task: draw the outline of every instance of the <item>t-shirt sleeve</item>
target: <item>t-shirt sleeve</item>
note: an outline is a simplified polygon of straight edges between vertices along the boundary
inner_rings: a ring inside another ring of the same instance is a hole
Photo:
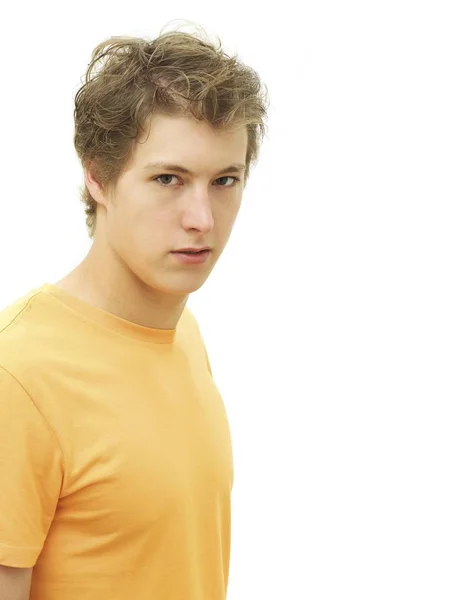
[[[0,367],[0,564],[5,566],[29,568],[35,565],[43,546],[55,513],[62,486],[64,469],[64,459],[57,437],[24,388],[8,371]]]
[[[204,351],[206,363],[209,373],[213,378],[209,357],[203,337],[201,329],[199,324],[195,316],[191,310],[186,306],[186,312],[190,317],[194,325],[196,334],[199,338]]]
[[[212,372],[210,363],[208,353],[206,349],[206,348],[205,344],[203,344],[205,352],[207,365],[208,369],[208,370],[212,377]]]

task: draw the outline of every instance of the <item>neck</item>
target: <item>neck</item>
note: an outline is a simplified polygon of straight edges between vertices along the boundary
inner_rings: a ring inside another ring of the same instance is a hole
[[[163,293],[151,288],[140,280],[128,267],[111,247],[95,238],[92,246],[87,256],[75,269],[55,284],[84,301],[125,319],[146,327],[160,329],[175,329],[188,299],[188,295],[171,295]]]

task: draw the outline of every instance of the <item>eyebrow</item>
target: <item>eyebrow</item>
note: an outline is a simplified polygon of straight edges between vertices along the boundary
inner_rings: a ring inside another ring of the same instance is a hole
[[[155,163],[150,163],[146,164],[143,168],[145,170],[155,169],[159,169],[171,171],[174,171],[191,175],[193,174],[191,171],[184,167],[179,165],[161,162],[157,162]],[[238,163],[229,166],[228,168],[223,169],[216,174],[220,175],[226,173],[233,172],[238,173],[245,170],[246,166],[242,164]]]

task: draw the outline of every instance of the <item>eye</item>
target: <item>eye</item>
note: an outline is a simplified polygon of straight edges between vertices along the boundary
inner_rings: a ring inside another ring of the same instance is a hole
[[[220,178],[216,181],[218,181],[221,179],[231,179],[233,183],[231,184],[233,185],[223,186],[218,186],[221,187],[234,187],[240,180],[239,178],[231,176],[225,176]]]
[[[168,174],[165,174],[161,175],[154,179],[157,181],[160,179],[165,178],[172,178],[176,177],[176,176]],[[164,187],[174,187],[163,183],[160,184]]]
[[[239,178],[231,176],[225,176],[216,180],[216,181],[225,180],[229,179],[233,181],[231,185],[219,185],[219,187],[225,187],[230,188],[235,186],[240,180]],[[180,179],[174,175],[170,174],[163,174],[153,179],[157,181],[163,178],[175,178]],[[175,187],[168,184],[160,182],[163,187]]]

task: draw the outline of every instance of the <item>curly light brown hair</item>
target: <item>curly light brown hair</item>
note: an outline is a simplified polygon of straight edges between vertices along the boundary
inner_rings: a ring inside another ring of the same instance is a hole
[[[223,51],[220,39],[217,46],[195,34],[171,31],[153,40],[127,36],[117,36],[106,39],[94,48],[85,77],[85,81],[76,94],[74,116],[75,124],[74,143],[77,154],[84,169],[87,165],[103,189],[113,189],[132,156],[135,145],[146,130],[151,115],[164,114],[179,116],[190,115],[199,120],[204,120],[218,128],[246,127],[248,139],[244,187],[247,182],[251,166],[256,162],[266,129],[268,102],[267,88],[261,81],[255,70],[243,64],[236,55],[230,56]],[[89,237],[94,238],[98,205],[85,184],[80,189]]]

